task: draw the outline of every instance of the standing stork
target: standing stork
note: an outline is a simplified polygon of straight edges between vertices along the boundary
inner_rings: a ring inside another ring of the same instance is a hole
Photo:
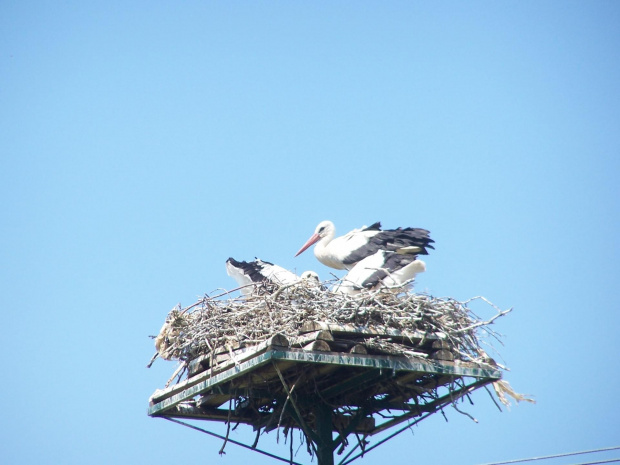
[[[316,228],[314,233],[294,256],[299,255],[315,243],[314,253],[317,259],[326,266],[337,269],[344,269],[351,270],[357,263],[381,250],[396,252],[399,254],[416,256],[420,254],[428,255],[427,248],[435,249],[432,245],[433,241],[429,236],[429,231],[421,228],[400,228],[389,230],[382,230],[380,222],[375,223],[368,227],[364,227],[350,231],[346,235],[334,238],[335,234],[335,228],[333,222],[325,220],[321,222]]]
[[[406,290],[405,286],[413,283],[416,275],[426,270],[426,263],[410,254],[402,254],[395,252],[381,250],[357,263],[342,279],[333,291],[343,294],[356,294],[364,289],[373,290],[381,288],[396,289],[400,292]]]

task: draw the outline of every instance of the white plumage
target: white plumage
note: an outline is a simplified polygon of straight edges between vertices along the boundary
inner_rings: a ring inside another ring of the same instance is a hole
[[[403,285],[412,285],[416,275],[426,270],[426,265],[424,261],[416,259],[415,256],[399,254],[395,252],[381,250],[363,259],[354,266],[334,289],[335,292],[346,294],[355,294],[364,289],[371,290],[382,288],[395,288],[399,292],[403,291]]]
[[[305,278],[310,282],[319,280],[318,274],[313,271],[305,271],[301,277],[290,271],[278,265],[258,259],[251,262],[237,261],[231,257],[226,262],[227,273],[242,287],[241,292],[245,295],[250,295],[253,290],[252,284],[266,282],[280,286],[294,284]]]
[[[316,228],[314,233],[306,242],[297,253],[296,257],[315,243],[314,253],[317,259],[326,266],[337,269],[352,269],[357,263],[381,250],[397,252],[401,254],[409,254],[415,256],[419,254],[427,254],[427,248],[433,248],[432,243],[434,242],[429,236],[429,231],[418,228],[399,228],[391,230],[382,230],[380,222],[351,231],[345,235],[335,238],[335,228],[333,222],[325,220],[321,222]]]

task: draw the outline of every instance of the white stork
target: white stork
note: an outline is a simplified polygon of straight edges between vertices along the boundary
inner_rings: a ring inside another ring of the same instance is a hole
[[[251,262],[242,261],[238,261],[231,257],[226,262],[227,274],[237,281],[238,285],[242,287],[241,292],[245,295],[251,295],[253,288],[250,284],[265,282],[279,286],[294,284],[302,280],[307,280],[311,283],[318,282],[319,280],[318,274],[312,271],[307,271],[303,273],[301,277],[290,271],[282,267],[269,262],[258,259]]]
[[[400,292],[404,290],[403,286],[413,283],[416,275],[426,270],[425,262],[417,259],[414,255],[381,250],[357,263],[342,279],[340,283],[335,287],[334,291],[343,294],[355,294],[364,289],[395,288]]]
[[[434,242],[429,236],[429,231],[418,228],[400,228],[389,230],[382,230],[380,222],[375,223],[368,227],[364,227],[351,231],[345,235],[335,238],[335,227],[331,221],[322,221],[316,228],[314,233],[295,255],[296,257],[316,242],[314,253],[319,261],[329,267],[339,269],[352,269],[355,264],[381,250],[391,251],[408,255],[428,254],[427,248],[433,249],[432,243]]]
[[[308,280],[308,282],[318,284],[320,283],[320,279],[318,274],[316,272],[312,271],[304,271],[301,275],[301,279],[304,280]]]

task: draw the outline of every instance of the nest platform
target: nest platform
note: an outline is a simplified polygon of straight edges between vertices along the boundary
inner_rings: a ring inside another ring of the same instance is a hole
[[[421,420],[451,404],[459,411],[458,402],[476,389],[492,384],[502,403],[502,370],[480,347],[478,336],[481,330],[495,336],[487,327],[494,319],[508,312],[499,310],[492,318],[484,321],[473,315],[465,303],[416,294],[375,293],[357,297],[337,296],[322,288],[299,286],[264,293],[258,288],[253,298],[220,300],[207,298],[185,309],[172,309],[156,341],[159,357],[180,361],[177,383],[156,391],[149,400],[148,415],[170,419],[203,420],[251,426],[256,433],[256,441],[249,447],[256,448],[260,434],[276,430],[292,437],[292,431],[301,431],[309,453],[317,456],[319,465],[332,465],[334,452],[342,453],[350,445],[350,450],[340,463],[346,464]],[[369,447],[369,440],[374,437],[379,442]],[[355,435],[355,444],[349,444],[349,435]]]
[[[156,392],[151,399],[148,415],[249,424],[257,431],[262,429],[266,432],[278,428],[301,428],[311,439],[318,428],[316,410],[318,403],[329,407],[331,419],[327,428],[345,438],[351,432],[373,435],[411,419],[439,410],[478,388],[501,379],[501,372],[496,369],[484,369],[470,363],[436,360],[422,360],[406,356],[376,355],[332,351],[330,344],[338,346],[338,339],[327,341],[318,339],[307,349],[292,348],[285,337],[278,335],[253,349],[234,353],[227,363],[221,363],[216,370],[207,369],[171,387]],[[375,415],[385,410],[392,412],[385,421],[377,423]],[[197,360],[192,366],[196,369],[204,362]]]

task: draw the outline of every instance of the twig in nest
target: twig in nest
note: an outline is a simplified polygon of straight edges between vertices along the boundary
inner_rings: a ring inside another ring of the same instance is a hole
[[[227,422],[227,430],[224,442],[219,452],[219,455],[224,455],[225,451],[224,450],[229,438],[231,420],[231,416],[233,397],[231,397],[229,401],[228,417]]]
[[[285,381],[279,368],[274,361],[273,365],[279,377],[283,387],[287,395],[287,400],[290,399],[292,405],[296,413],[299,420],[300,426],[306,436],[308,444],[311,444],[313,450],[316,455],[317,452],[314,443],[311,439],[310,431],[301,414],[297,406],[295,401],[291,398],[291,394],[292,390],[289,389]]]
[[[181,362],[178,367],[170,378],[165,385],[166,389],[167,388],[175,377],[186,368],[187,365],[186,362]]]
[[[469,331],[478,327],[492,324],[494,320],[512,311],[512,307],[508,309],[503,311],[499,311],[499,313],[495,315],[488,320],[484,321],[479,321],[467,327],[457,330],[456,333],[457,334]]]
[[[478,423],[478,420],[468,413],[459,409],[456,403],[452,403],[452,406],[455,410],[463,415],[464,415],[471,419],[473,422]]]
[[[147,363],[147,368],[150,368],[156,359],[159,355],[159,352],[156,352],[152,357],[148,364]]]
[[[279,429],[288,403],[291,398],[292,397],[290,397],[299,381],[303,376],[303,374],[298,377],[298,378],[292,386],[283,405],[278,422],[278,430],[276,438],[276,441],[279,442]]]
[[[176,307],[170,312],[155,342],[160,357],[169,360],[190,361],[201,355],[210,354],[212,360],[211,369],[218,353],[234,353],[238,349],[257,344],[278,333],[292,340],[299,336],[302,325],[313,322],[364,327],[380,333],[389,330],[398,330],[406,337],[410,334],[423,334],[421,346],[427,342],[427,335],[447,341],[457,360],[471,362],[481,367],[505,369],[488,358],[481,346],[482,336],[491,336],[499,341],[499,336],[488,327],[513,309],[501,310],[481,296],[462,302],[449,298],[441,298],[405,291],[396,295],[393,291],[365,291],[353,296],[344,295],[327,290],[328,281],[321,286],[314,286],[302,281],[297,283],[277,288],[263,284],[254,285],[253,294],[244,298],[218,299],[228,292],[215,297],[205,297],[186,308]],[[380,352],[411,356],[426,356],[416,352],[411,343],[407,345],[394,340],[377,338],[366,341],[367,346]],[[478,318],[467,305],[476,300],[481,300],[497,311],[488,319]]]

